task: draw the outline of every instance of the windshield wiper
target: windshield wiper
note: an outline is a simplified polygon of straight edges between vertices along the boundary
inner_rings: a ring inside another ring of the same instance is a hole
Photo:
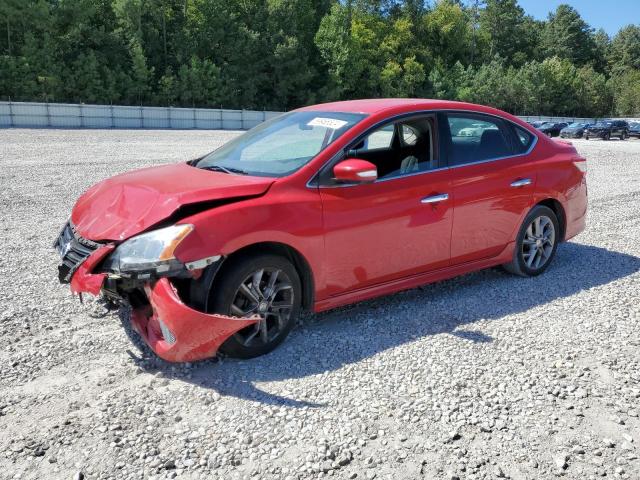
[[[212,165],[210,166],[199,167],[206,170],[208,170],[231,174],[248,175],[248,172],[245,171],[240,169],[229,167],[225,167],[217,165]]]

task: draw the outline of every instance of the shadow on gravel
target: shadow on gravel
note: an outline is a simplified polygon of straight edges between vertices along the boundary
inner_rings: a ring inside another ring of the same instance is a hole
[[[449,334],[470,345],[489,344],[493,339],[484,333],[461,327],[485,319],[498,319],[507,315],[520,313],[563,297],[603,285],[640,271],[640,258],[598,247],[573,243],[561,244],[554,262],[544,275],[533,278],[514,277],[498,269],[490,269],[320,314],[306,316],[302,323],[278,349],[263,357],[242,361],[229,359],[199,362],[187,370],[191,377],[185,376],[185,371],[159,359],[134,336],[143,356],[130,355],[141,368],[216,391],[220,394],[267,404],[295,407],[320,407],[325,406],[305,399],[295,399],[262,391],[254,384],[319,375],[365,359],[385,350],[431,335]]]

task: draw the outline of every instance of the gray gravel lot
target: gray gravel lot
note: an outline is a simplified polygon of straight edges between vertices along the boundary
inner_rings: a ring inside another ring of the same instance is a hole
[[[308,315],[279,350],[251,361],[222,360],[175,366],[159,361],[129,340],[116,313],[101,318],[77,302],[56,279],[57,258],[50,245],[80,193],[98,180],[134,168],[196,157],[235,136],[234,132],[176,131],[0,130],[0,293],[0,478],[59,479],[85,478],[296,479],[332,477],[338,479],[459,479],[640,478],[640,141],[574,141],[589,163],[590,213],[587,231],[563,246],[546,274],[533,279],[517,278],[493,269],[318,315]]]

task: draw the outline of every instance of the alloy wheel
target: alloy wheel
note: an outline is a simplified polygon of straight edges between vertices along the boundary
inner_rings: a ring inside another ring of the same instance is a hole
[[[265,345],[275,340],[286,326],[294,306],[294,290],[290,279],[283,270],[275,268],[265,268],[256,271],[245,278],[236,291],[235,295],[230,307],[230,314],[240,317],[248,317],[257,314],[262,318],[254,325],[241,330],[233,336],[245,347]]]
[[[547,263],[552,255],[555,243],[555,228],[552,220],[548,217],[543,215],[535,218],[528,226],[522,242],[521,253],[524,262],[527,267],[533,270],[539,269]]]

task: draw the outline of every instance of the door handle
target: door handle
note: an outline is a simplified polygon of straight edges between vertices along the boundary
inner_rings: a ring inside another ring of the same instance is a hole
[[[512,187],[517,188],[529,185],[533,182],[530,178],[523,178],[525,179],[520,179],[512,182],[510,185]]]
[[[443,194],[439,194],[422,198],[421,201],[422,204],[428,204],[437,203],[443,201],[448,200],[449,196],[449,195],[445,193]]]

